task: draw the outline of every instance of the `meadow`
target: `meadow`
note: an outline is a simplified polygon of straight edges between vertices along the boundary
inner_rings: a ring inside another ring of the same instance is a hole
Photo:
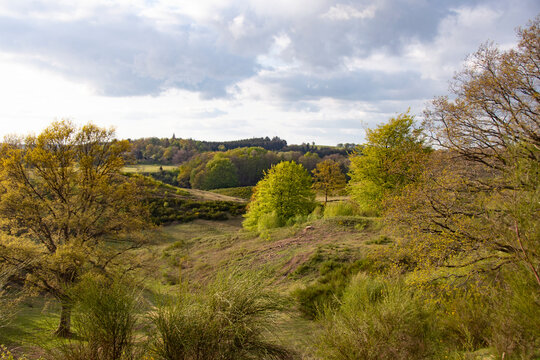
[[[160,297],[177,292],[179,284],[186,284],[193,288],[199,288],[213,279],[219,273],[225,271],[256,272],[261,275],[260,279],[270,288],[282,294],[288,303],[287,310],[279,315],[277,326],[271,334],[270,339],[292,350],[304,359],[314,358],[312,333],[317,329],[316,323],[301,312],[294,293],[318,282],[320,268],[331,263],[353,263],[364,258],[367,254],[389,245],[390,241],[384,244],[378,243],[383,231],[377,218],[351,217],[337,217],[310,221],[285,228],[271,229],[262,237],[242,229],[242,216],[222,221],[198,220],[187,223],[175,224],[158,227],[145,235],[152,237],[151,244],[137,252],[138,261],[148,265],[137,271],[137,281],[141,287],[146,305],[155,303]],[[38,357],[46,353],[43,349],[58,347],[59,340],[52,333],[57,324],[59,307],[55,300],[41,296],[29,296],[20,303],[10,324],[0,329],[0,339],[15,353]]]

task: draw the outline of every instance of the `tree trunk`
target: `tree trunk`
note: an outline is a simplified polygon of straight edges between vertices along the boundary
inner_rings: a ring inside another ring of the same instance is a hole
[[[55,332],[56,336],[64,338],[68,338],[72,336],[71,329],[71,316],[72,304],[67,300],[62,300],[62,305],[60,317],[60,322],[58,327]]]

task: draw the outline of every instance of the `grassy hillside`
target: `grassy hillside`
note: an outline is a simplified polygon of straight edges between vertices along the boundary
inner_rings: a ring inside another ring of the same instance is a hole
[[[129,164],[131,165],[126,165],[122,170],[123,172],[130,173],[151,173],[158,172],[162,170],[169,171],[177,169],[178,167],[174,165],[147,164]]]
[[[243,199],[248,200],[251,198],[253,191],[254,187],[252,186],[247,186],[243,187],[239,187],[227,188],[209,190],[214,193],[223,195],[230,196]]]
[[[245,232],[241,227],[242,217],[237,217],[224,221],[195,220],[189,223],[178,224],[156,228],[150,234],[153,243],[145,249],[138,250],[137,257],[145,266],[138,270],[138,277],[145,284],[147,301],[154,302],[156,294],[175,293],[179,282],[187,283],[191,288],[197,288],[208,282],[220,271],[236,270],[262,272],[264,280],[269,287],[277,290],[288,298],[290,309],[279,317],[279,332],[272,334],[278,342],[292,348],[306,359],[313,358],[310,342],[312,332],[316,330],[316,324],[301,314],[295,292],[317,282],[321,268],[332,262],[352,263],[363,258],[369,253],[389,245],[377,245],[376,239],[380,238],[381,230],[377,218],[354,218],[348,217],[318,220],[290,227],[270,230],[264,237]],[[0,330],[0,340],[11,348],[21,347],[27,353],[38,353],[38,347],[55,345],[51,332],[57,320],[57,307],[55,301],[37,296],[28,299],[20,305],[18,315],[8,327]]]

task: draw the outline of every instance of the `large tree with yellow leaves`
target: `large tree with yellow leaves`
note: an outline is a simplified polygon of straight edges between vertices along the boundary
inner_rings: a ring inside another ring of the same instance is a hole
[[[124,164],[123,155],[130,145],[125,141],[116,141],[114,130],[103,129],[91,124],[79,128],[68,121],[59,121],[52,124],[37,136],[13,137],[6,138],[0,149],[0,261],[10,265],[22,266],[20,273],[28,286],[50,294],[60,301],[62,308],[57,335],[66,337],[70,332],[70,315],[72,303],[68,291],[80,278],[83,273],[90,271],[106,272],[126,249],[138,246],[140,242],[133,233],[147,225],[144,208],[140,205],[139,192],[135,183],[119,173]]]

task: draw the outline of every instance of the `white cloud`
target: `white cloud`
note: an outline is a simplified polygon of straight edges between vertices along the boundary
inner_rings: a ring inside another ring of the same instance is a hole
[[[247,24],[245,18],[243,14],[236,16],[229,24],[229,30],[235,39],[239,39],[243,37],[248,34],[249,31],[253,29],[253,27]]]
[[[338,4],[333,6],[325,13],[320,17],[327,19],[337,21],[343,20],[358,19],[364,19],[371,18],[375,17],[376,9],[377,9],[376,5],[370,5],[361,10],[358,9],[350,5]]]

